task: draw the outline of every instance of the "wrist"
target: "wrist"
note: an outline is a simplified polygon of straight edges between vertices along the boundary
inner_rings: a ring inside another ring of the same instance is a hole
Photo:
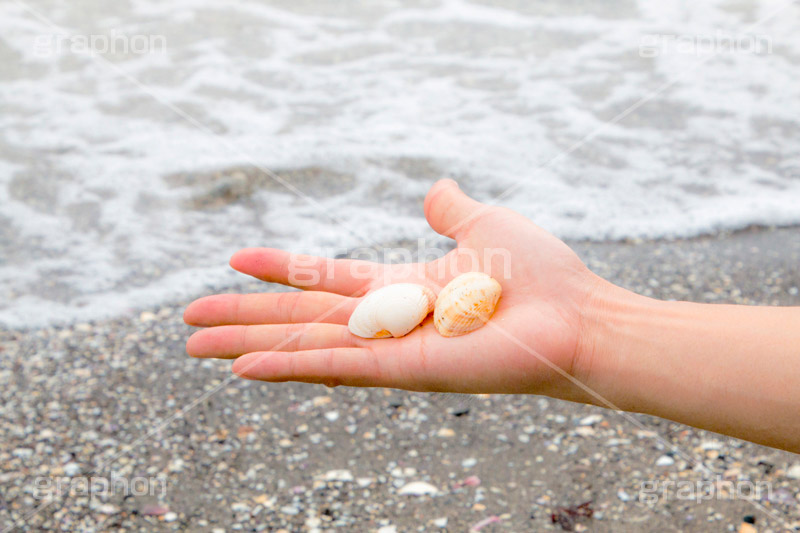
[[[593,278],[580,312],[580,330],[571,375],[585,386],[591,404],[631,411],[642,410],[633,396],[631,384],[620,376],[630,377],[636,373],[635,364],[646,364],[635,346],[636,341],[644,334],[648,322],[665,303],[619,287],[593,274]]]
[[[800,319],[794,309],[702,304],[687,302],[660,301],[638,295],[597,278],[581,309],[581,324],[578,345],[573,361],[572,376],[582,383],[591,403],[620,410],[644,413],[768,445],[796,451],[800,448],[800,423],[797,408],[800,398],[796,384],[800,376],[797,359],[800,342]]]

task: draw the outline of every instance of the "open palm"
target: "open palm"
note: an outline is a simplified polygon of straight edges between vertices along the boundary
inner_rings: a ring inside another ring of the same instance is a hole
[[[582,396],[574,387],[580,336],[582,306],[597,280],[568,246],[520,215],[504,208],[486,206],[464,195],[452,180],[439,181],[426,196],[425,213],[432,229],[457,241],[458,247],[434,262],[412,265],[390,265],[299,256],[275,249],[244,249],[233,256],[231,267],[262,280],[300,287],[305,291],[240,295],[217,295],[198,299],[187,308],[184,317],[188,324],[208,328],[194,333],[186,345],[190,356],[236,359],[232,370],[242,377],[268,381],[295,381],[354,386],[380,386],[423,391],[537,393],[571,398]],[[443,338],[435,329],[430,315],[421,326],[400,339],[363,339],[348,332],[347,319],[366,293],[389,283],[408,282],[425,284],[437,292],[456,275],[469,271],[483,271],[499,281],[504,291],[492,319],[484,327],[460,337]]]

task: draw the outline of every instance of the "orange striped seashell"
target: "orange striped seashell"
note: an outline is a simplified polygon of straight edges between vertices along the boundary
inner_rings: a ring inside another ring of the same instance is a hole
[[[434,324],[438,332],[445,337],[451,337],[463,335],[481,327],[489,320],[494,312],[502,291],[500,284],[488,275],[480,272],[470,272],[456,277],[444,287],[438,296],[434,311]]]

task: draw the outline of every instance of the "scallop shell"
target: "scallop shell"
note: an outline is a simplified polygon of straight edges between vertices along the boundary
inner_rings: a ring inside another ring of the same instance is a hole
[[[491,318],[501,294],[502,290],[498,282],[486,274],[479,272],[471,272],[457,276],[442,289],[436,301],[434,313],[434,324],[438,332],[445,337],[450,337],[463,335],[481,327]]]
[[[436,298],[435,294],[428,288],[422,285],[406,283],[399,283],[383,287],[367,295],[361,303],[356,307],[349,320],[348,327],[352,334],[365,338],[402,337],[414,329],[433,310]]]

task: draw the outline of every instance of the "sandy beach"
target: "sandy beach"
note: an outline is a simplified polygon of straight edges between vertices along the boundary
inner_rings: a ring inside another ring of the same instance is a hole
[[[423,201],[436,180],[453,177],[468,196],[515,210],[573,246],[592,270],[618,285],[653,298],[750,305],[800,306],[800,105],[797,69],[800,62],[799,4],[777,0],[694,2],[465,0],[383,1],[277,0],[126,2],[17,0],[0,5],[0,531],[353,532],[357,533],[582,531],[613,532],[665,531],[762,533],[800,530],[800,456],[639,414],[633,415],[536,396],[463,395],[252,382],[233,377],[230,361],[191,359],[184,347],[193,330],[182,322],[183,309],[192,299],[219,292],[283,291],[232,271],[227,262],[236,249],[258,246],[336,257],[400,247],[445,250],[454,243],[437,238],[423,215]],[[764,406],[764,379],[751,396],[755,405]]]
[[[754,518],[759,532],[800,528],[800,460],[798,456],[643,415],[631,416],[542,397],[487,396],[411,393],[385,389],[329,389],[321,386],[248,382],[232,378],[229,362],[189,359],[183,345],[192,329],[181,323],[183,304],[153,309],[110,321],[0,334],[3,365],[0,371],[0,529],[100,531],[325,531],[336,528],[351,531],[562,531],[563,524],[552,524],[551,513],[589,501],[594,514],[569,524],[575,531],[737,531],[745,517]],[[800,227],[780,229],[760,228],[691,240],[571,244],[594,271],[620,285],[657,298],[721,303],[800,305]],[[642,487],[667,482],[718,483],[714,498],[681,499],[669,491],[654,501],[643,501]],[[89,496],[78,479],[150,479],[151,490],[116,490]],[[752,500],[726,497],[723,480],[746,480],[770,489]],[[279,287],[244,280],[233,292],[275,290]],[[53,479],[64,479],[62,495],[54,495]],[[709,479],[695,463],[700,460],[715,475]]]

